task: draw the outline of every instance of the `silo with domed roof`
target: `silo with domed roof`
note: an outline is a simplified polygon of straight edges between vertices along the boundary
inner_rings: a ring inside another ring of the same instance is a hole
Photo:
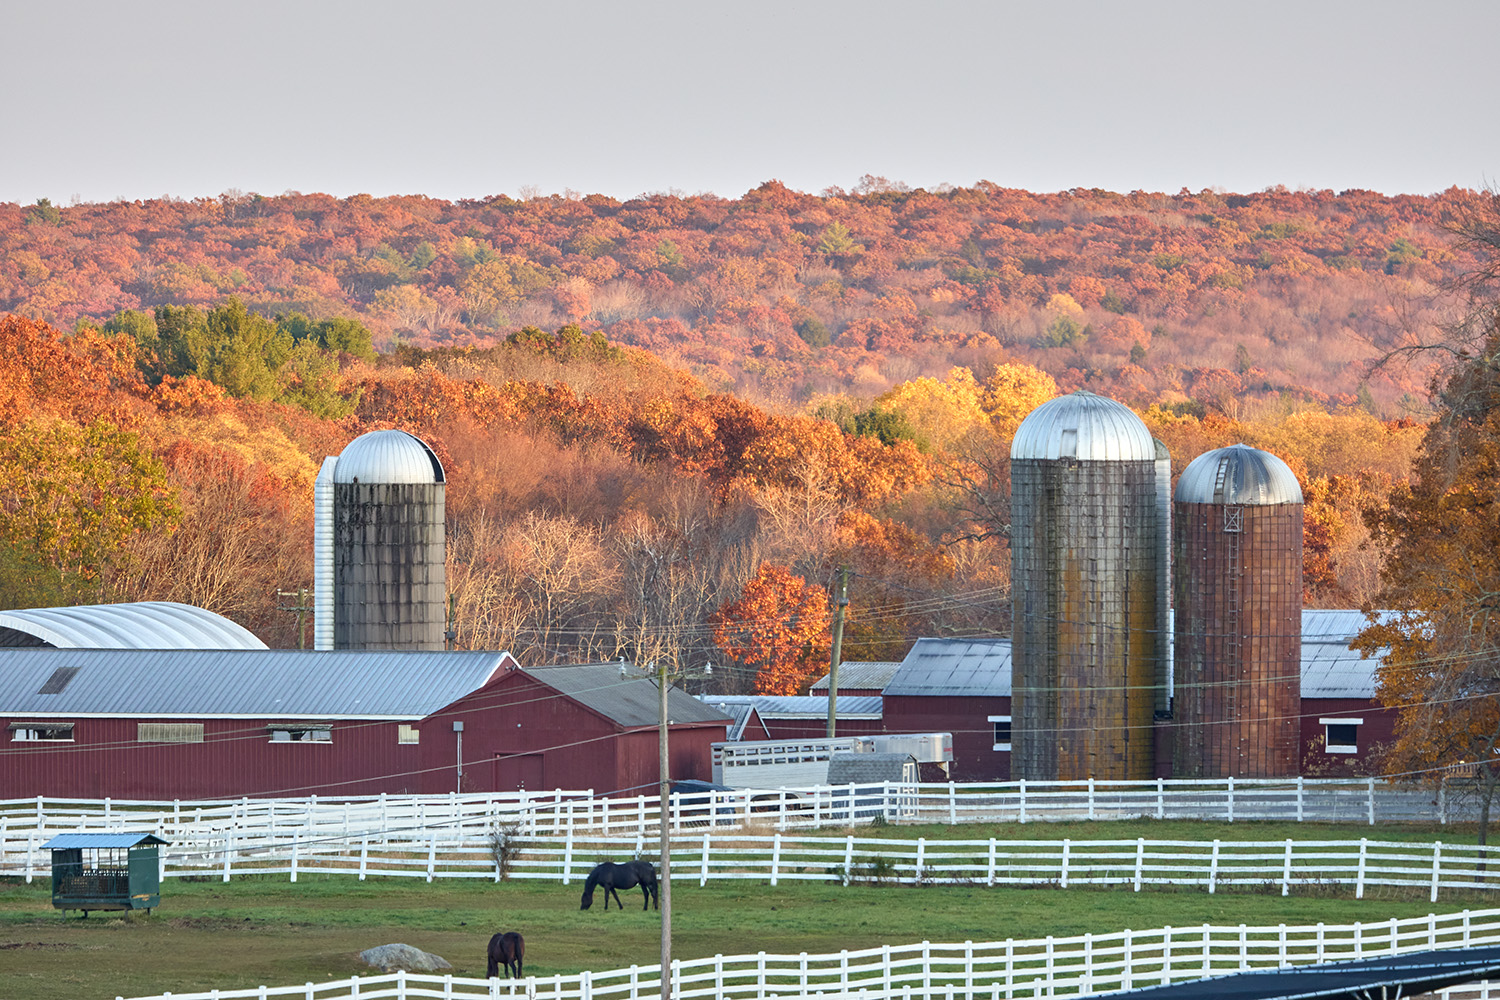
[[[445,646],[445,475],[434,450],[415,436],[401,430],[380,430],[356,437],[339,455],[325,460],[314,487],[315,545],[315,648],[322,649],[442,650]]]
[[[1143,422],[1122,403],[1082,391],[1048,401],[1028,415],[1017,430],[1011,449],[1013,639],[1012,776],[1030,779],[1148,779],[1155,776],[1153,721],[1165,647],[1158,620],[1161,522],[1157,489],[1158,449]]]
[[[1303,496],[1294,472],[1278,457],[1242,444],[1200,454],[1181,474],[1173,500],[1175,591],[1174,777],[1292,777],[1299,772]]]

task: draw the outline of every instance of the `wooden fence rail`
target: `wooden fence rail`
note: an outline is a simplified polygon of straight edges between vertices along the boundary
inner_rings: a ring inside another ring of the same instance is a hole
[[[1155,818],[1230,821],[1447,822],[1473,819],[1476,807],[1470,787],[1461,783],[1426,786],[1361,779],[1296,779],[1159,780],[1130,782],[1015,782],[992,784],[882,784],[717,792],[676,799],[668,821],[674,831],[695,825],[710,815],[717,824],[768,823],[781,831],[884,821],[909,823],[1030,822],[1062,820]],[[480,836],[495,824],[514,825],[526,836],[556,836],[585,831],[619,835],[654,833],[660,821],[657,795],[596,796],[591,790],[420,796],[183,801],[78,800],[37,798],[0,800],[0,837],[91,829],[147,828],[171,840],[197,830],[298,831],[309,837],[356,836],[443,827],[460,836]]]
[[[1492,891],[1500,888],[1500,846],[1371,840],[1189,841],[1147,839],[1031,841],[910,839],[702,830],[669,838],[676,881],[809,881],[838,884],[958,884],[1052,887],[1127,886],[1135,891],[1160,886],[1197,886],[1209,893],[1230,889],[1280,892],[1341,890],[1362,898],[1372,886],[1387,886],[1425,892],[1434,902],[1442,891]],[[458,839],[438,829],[357,837],[307,837],[298,831],[253,835],[236,831],[175,841],[160,849],[162,877],[284,874],[294,883],[304,874],[371,876],[540,880],[570,884],[581,881],[599,860],[656,855],[656,837],[570,835],[560,838],[514,838],[503,852],[490,839]],[[19,875],[29,881],[50,870],[41,835],[29,832],[25,837],[0,840],[0,874]]]
[[[765,998],[848,1000],[997,1000],[1008,998],[1074,997],[1222,975],[1242,971],[1500,943],[1500,909],[1346,925],[1200,926],[997,942],[891,946],[826,954],[718,956],[672,963],[674,997],[722,1000]],[[509,981],[401,973],[281,987],[161,995],[137,1000],[261,1000],[284,997],[324,1000],[436,997],[461,1000],[645,1000],[660,996],[660,965]],[[1490,997],[1489,984],[1443,991],[1443,997]]]

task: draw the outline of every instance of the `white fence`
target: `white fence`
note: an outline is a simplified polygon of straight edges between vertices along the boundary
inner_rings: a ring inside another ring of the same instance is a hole
[[[669,838],[676,881],[811,881],[836,884],[962,884],[1066,888],[1079,886],[1198,887],[1211,894],[1222,888],[1289,893],[1299,890],[1337,890],[1363,897],[1374,886],[1424,892],[1435,902],[1441,892],[1500,890],[1500,846],[1370,840],[1188,841],[1134,839],[1037,841],[904,839],[845,836],[827,837],[708,830]],[[560,838],[514,838],[501,853],[490,839],[458,839],[437,829],[348,838],[310,838],[295,830],[276,833],[201,835],[160,849],[162,877],[284,874],[293,882],[308,875],[378,876],[539,880],[569,884],[582,881],[598,861],[630,855],[652,857],[658,851],[656,838],[570,835]],[[0,873],[24,876],[29,882],[50,868],[37,833],[0,842]]]
[[[1077,997],[1260,969],[1500,943],[1500,909],[1351,925],[1202,926],[1001,942],[894,946],[826,954],[720,956],[672,963],[673,996],[682,998],[821,998],[832,1000],[990,1000],[1005,998]],[[163,995],[140,1000],[238,1000],[296,997],[311,1000],[438,997],[450,1000],[644,1000],[661,995],[660,965],[577,975],[488,980],[403,973],[283,987]],[[1442,996],[1490,996],[1488,984],[1444,991]]]
[[[1374,779],[1294,779],[1161,780],[1129,782],[1014,782],[995,784],[882,784],[700,793],[675,800],[669,822],[675,831],[713,819],[717,824],[762,823],[784,830],[885,821],[910,823],[1027,822],[1086,819],[1107,820],[1143,818],[1236,821],[1266,820],[1376,823],[1417,821],[1442,823],[1472,820],[1477,810],[1467,785],[1456,783],[1435,787],[1389,783]],[[93,829],[149,829],[168,839],[233,829],[244,833],[298,831],[309,837],[350,837],[443,827],[459,837],[480,836],[496,823],[515,824],[524,836],[558,836],[578,830],[621,835],[654,833],[659,824],[658,796],[596,797],[591,790],[471,795],[395,796],[171,802],[34,798],[0,800],[0,837]]]

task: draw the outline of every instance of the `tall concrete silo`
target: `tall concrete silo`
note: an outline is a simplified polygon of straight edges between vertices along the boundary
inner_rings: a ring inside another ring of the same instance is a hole
[[[373,649],[440,650],[445,647],[445,476],[440,462],[430,446],[400,429],[370,432],[353,440],[338,457],[325,460],[314,487],[315,553],[315,649]]]
[[[1241,444],[1199,455],[1182,473],[1174,496],[1175,621],[1174,775],[1181,777],[1265,777],[1297,775],[1299,761],[1303,498],[1298,480],[1285,463],[1271,454]]]
[[[1028,415],[1018,429],[1011,449],[1013,637],[1012,775],[1030,779],[1147,779],[1154,776],[1153,717],[1160,671],[1158,633],[1159,518],[1156,479],[1157,448],[1145,425],[1125,405],[1085,391],[1048,401]]]

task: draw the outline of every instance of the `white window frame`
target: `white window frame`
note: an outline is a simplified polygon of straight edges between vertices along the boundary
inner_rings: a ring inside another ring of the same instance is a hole
[[[1002,722],[1010,724],[1014,721],[1012,715],[991,715],[986,718],[992,725],[993,732],[993,724]],[[1012,750],[1012,742],[1001,742],[995,741],[992,748],[995,751],[1003,751],[1008,752]]]
[[[1364,723],[1363,718],[1323,717],[1318,720],[1320,725],[1324,726],[1325,752],[1331,754],[1357,754],[1359,750],[1357,741],[1353,744],[1333,744],[1330,737],[1329,726],[1358,726]]]
[[[415,745],[420,743],[420,731],[419,727],[413,724],[398,724],[397,735],[397,740],[398,744],[407,745]]]

